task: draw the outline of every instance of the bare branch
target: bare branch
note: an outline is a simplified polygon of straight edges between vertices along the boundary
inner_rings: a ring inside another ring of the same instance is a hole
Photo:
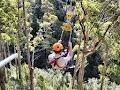
[[[86,25],[85,27],[84,23],[87,19],[87,12],[83,6],[83,0],[80,0],[80,3],[83,13],[84,16],[82,20],[79,21],[80,25],[82,29],[83,36],[84,40],[84,48],[86,51],[86,47],[88,43],[88,30],[86,30]]]
[[[115,20],[112,24],[108,26],[108,27],[101,38],[102,39],[100,39],[95,43],[94,47],[90,50],[89,50],[85,53],[86,55],[87,56],[91,54],[97,50],[101,45],[102,41],[105,37],[108,31],[111,31],[116,23],[119,21],[117,20]],[[119,15],[118,16],[119,18]]]
[[[80,0],[81,7],[83,11],[84,15],[87,15],[87,13],[84,8],[83,5],[83,0]]]
[[[107,2],[106,0],[105,5],[101,11],[100,17],[101,17],[99,21],[100,21],[104,18],[106,11],[106,10],[108,6],[111,2],[113,0],[111,0]]]

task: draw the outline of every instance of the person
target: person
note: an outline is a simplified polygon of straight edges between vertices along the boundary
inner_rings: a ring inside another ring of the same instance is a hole
[[[63,44],[62,46],[61,41],[56,42],[58,43],[53,44],[52,49],[53,49],[53,53],[48,56],[49,62],[52,66],[53,69],[58,70],[63,70],[71,59],[72,59],[73,55],[72,48],[72,43],[70,40],[68,43],[68,49],[64,49],[64,52],[63,49]]]

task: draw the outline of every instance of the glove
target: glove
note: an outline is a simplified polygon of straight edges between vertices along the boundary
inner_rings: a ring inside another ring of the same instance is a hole
[[[58,43],[61,43],[62,41],[63,40],[59,40]]]
[[[68,43],[69,48],[71,45],[72,47],[72,42],[70,40]]]

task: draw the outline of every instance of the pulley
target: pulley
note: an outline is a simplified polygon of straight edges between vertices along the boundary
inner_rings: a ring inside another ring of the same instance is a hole
[[[69,23],[63,23],[62,30],[67,31],[72,31],[72,25]]]
[[[72,11],[68,11],[66,14],[65,18],[68,20],[71,20],[72,19],[74,15]]]

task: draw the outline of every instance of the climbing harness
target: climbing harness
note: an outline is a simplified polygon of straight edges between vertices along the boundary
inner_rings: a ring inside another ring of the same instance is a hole
[[[59,67],[60,68],[64,68],[60,66],[57,62],[59,58],[55,58],[49,63],[52,64],[55,66]]]
[[[52,65],[56,66],[60,68],[64,68],[65,67],[61,67],[58,63],[58,59],[62,57],[64,57],[68,54],[68,50],[67,48],[67,53],[63,53],[65,54],[58,56],[60,57],[54,58],[53,59],[50,63],[50,64],[54,64]]]

